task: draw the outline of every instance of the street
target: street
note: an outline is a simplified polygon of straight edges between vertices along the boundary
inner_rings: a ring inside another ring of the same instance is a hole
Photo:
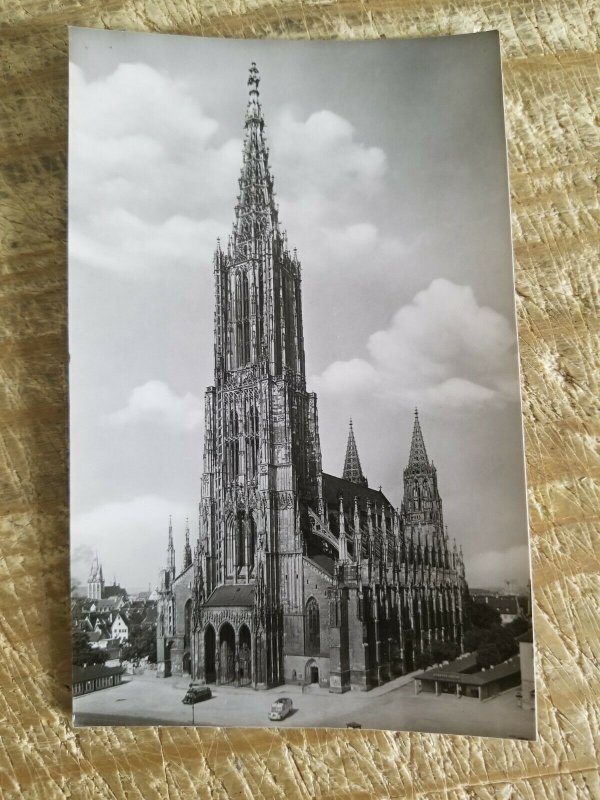
[[[524,711],[518,707],[514,689],[483,702],[475,699],[446,695],[422,694],[415,697],[412,677],[404,676],[367,692],[353,692],[337,695],[316,687],[302,691],[301,687],[289,685],[263,691],[229,686],[211,686],[213,697],[192,707],[181,703],[190,679],[179,677],[158,679],[153,671],[142,675],[125,677],[122,685],[94,692],[74,699],[73,707],[77,725],[192,725],[192,712],[197,726],[242,727],[318,727],[345,728],[348,722],[355,722],[367,728],[460,734],[528,739],[535,738],[535,719],[533,711]],[[268,720],[270,705],[280,696],[290,696],[295,709],[285,720],[277,722]]]

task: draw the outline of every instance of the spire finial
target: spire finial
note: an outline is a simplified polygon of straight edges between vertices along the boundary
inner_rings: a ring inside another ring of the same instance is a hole
[[[250,96],[254,92],[258,93],[258,89],[260,81],[260,75],[257,67],[256,62],[252,61],[249,70],[249,75],[247,83],[251,87],[249,91]]]

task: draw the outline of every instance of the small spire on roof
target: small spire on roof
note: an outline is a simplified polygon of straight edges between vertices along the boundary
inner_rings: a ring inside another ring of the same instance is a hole
[[[349,430],[346,454],[343,472],[342,479],[364,486],[368,486],[367,478],[363,475],[354,435],[352,418],[350,418],[349,425]]]

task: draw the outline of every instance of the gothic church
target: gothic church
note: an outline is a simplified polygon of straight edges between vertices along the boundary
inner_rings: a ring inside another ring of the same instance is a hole
[[[259,73],[251,64],[241,173],[233,230],[225,248],[218,241],[214,259],[215,312],[214,385],[206,390],[204,450],[198,542],[192,555],[188,530],[182,569],[177,572],[171,524],[166,568],[161,571],[158,629],[158,675],[189,673],[194,679],[263,688],[290,682],[326,686],[333,692],[371,688],[414,668],[415,658],[435,640],[462,643],[464,598],[467,590],[461,551],[450,545],[444,523],[435,467],[428,457],[416,411],[401,508],[396,510],[381,491],[369,487],[360,462],[351,422],[342,478],[322,472],[316,395],[306,390],[300,263],[279,224],[259,96]]]

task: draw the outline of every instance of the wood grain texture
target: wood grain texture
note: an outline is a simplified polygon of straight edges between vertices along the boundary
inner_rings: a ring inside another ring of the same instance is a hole
[[[599,119],[598,114],[600,13],[594,0],[485,1],[344,0],[323,2],[128,0],[25,0],[0,7],[0,197],[1,311],[0,608],[1,698],[0,795],[5,798],[264,798],[600,798],[600,630],[598,384]],[[533,743],[435,735],[313,730],[72,729],[70,721],[68,610],[68,470],[66,304],[67,25],[221,36],[312,38],[416,37],[500,29],[503,51],[533,558],[539,677],[539,742]]]

